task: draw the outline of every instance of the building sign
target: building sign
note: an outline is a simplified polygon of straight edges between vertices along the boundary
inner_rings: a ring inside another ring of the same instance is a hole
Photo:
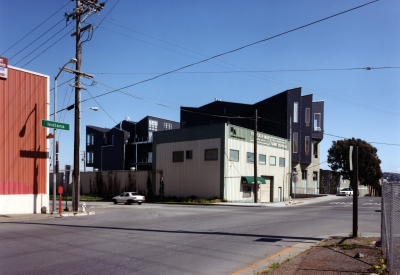
[[[281,138],[262,133],[263,132],[258,132],[257,135],[257,143],[260,145],[264,145],[272,147],[280,148],[281,149],[288,150],[289,142],[288,140]],[[230,125],[228,129],[230,133],[229,137],[235,139],[239,139],[245,141],[254,143],[254,131],[249,130],[241,127]]]
[[[287,149],[287,140],[286,140],[268,135],[263,133],[257,133],[257,143],[269,146],[285,149]],[[250,141],[253,141],[254,143],[254,133],[252,130],[250,133]]]
[[[8,75],[8,59],[0,56],[0,78],[3,79],[7,79]]]

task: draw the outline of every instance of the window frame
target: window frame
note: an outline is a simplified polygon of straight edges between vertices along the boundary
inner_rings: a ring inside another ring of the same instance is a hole
[[[306,126],[309,126],[310,122],[310,113],[311,115],[310,111],[310,108],[305,108],[305,120]]]
[[[184,151],[182,150],[180,151],[173,151],[172,154],[172,162],[184,162]],[[181,157],[180,155],[181,153]]]
[[[239,162],[239,158],[240,158],[239,154],[239,150],[231,149],[230,148],[229,159],[231,161]],[[235,158],[232,158],[232,154],[233,152],[237,152],[237,156],[236,160]]]
[[[276,156],[270,156],[269,161],[269,165],[272,166],[276,166]],[[270,161],[274,160],[273,163]]]
[[[305,154],[307,157],[310,153],[310,136],[305,136]]]
[[[320,132],[322,129],[321,124],[322,126],[322,117],[321,113],[314,113],[313,130],[316,131]],[[316,118],[319,117],[319,119]]]
[[[254,163],[254,153],[250,152],[247,152],[246,157],[246,162],[249,163]],[[252,154],[252,160],[251,162],[251,158],[249,158]]]
[[[211,161],[218,160],[218,148],[212,148],[208,149],[205,149],[204,152],[204,160],[207,161]],[[212,154],[214,155],[211,155],[212,158],[210,158],[210,152],[212,152],[215,151],[217,152]]]
[[[293,123],[298,123],[299,109],[299,102],[294,102],[293,109]]]
[[[262,154],[259,154],[258,163],[261,165],[266,165],[266,155]],[[264,158],[264,162],[265,163],[261,162],[260,157],[263,156]]]
[[[297,132],[293,132],[292,144],[293,146],[292,152],[294,153],[298,153],[298,134]]]

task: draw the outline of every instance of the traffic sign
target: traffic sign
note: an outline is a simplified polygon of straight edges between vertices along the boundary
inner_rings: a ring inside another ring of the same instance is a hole
[[[49,128],[51,128],[63,130],[68,130],[70,129],[69,124],[57,122],[45,120],[42,120],[42,127]]]

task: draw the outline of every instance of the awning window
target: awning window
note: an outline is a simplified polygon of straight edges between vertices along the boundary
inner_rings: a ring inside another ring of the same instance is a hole
[[[242,176],[241,179],[241,183],[244,184],[254,184],[254,177],[252,176]],[[266,183],[265,179],[261,177],[257,177],[258,184],[266,184]]]

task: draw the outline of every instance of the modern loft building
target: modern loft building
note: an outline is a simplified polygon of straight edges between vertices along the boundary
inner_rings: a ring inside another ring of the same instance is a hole
[[[257,155],[254,154],[254,131],[228,123],[220,123],[207,125],[154,133],[153,148],[153,170],[162,176],[165,196],[189,197],[193,196],[205,198],[220,198],[235,202],[254,202],[254,165],[257,165],[258,198],[259,202],[277,202],[287,200],[289,196],[290,182],[290,145],[289,140],[257,131]],[[160,182],[153,178],[153,190],[160,196]]]
[[[254,129],[255,125],[255,112],[257,109],[258,117],[258,131],[270,134],[279,137],[290,140],[292,144],[291,149],[291,165],[298,175],[293,176],[292,192],[314,194],[318,193],[319,165],[320,162],[319,145],[323,138],[324,120],[324,102],[320,101],[314,102],[312,94],[306,95],[301,95],[301,88],[295,88],[283,92],[253,104],[248,104],[228,102],[218,100],[197,108],[189,107],[181,107],[181,129],[192,127],[220,123],[229,123],[249,129]]]
[[[121,122],[112,128],[103,128],[95,126],[86,126],[86,167],[91,167],[95,170],[99,171],[116,170],[129,170],[133,169],[140,170],[152,170],[152,144],[154,132],[170,130],[179,128],[180,124],[177,122],[151,116],[147,116],[138,122],[133,122],[128,119]]]

